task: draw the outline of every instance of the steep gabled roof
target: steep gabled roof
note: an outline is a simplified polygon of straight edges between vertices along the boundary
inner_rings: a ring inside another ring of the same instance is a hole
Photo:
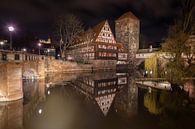
[[[128,18],[135,19],[136,20],[140,20],[130,11],[128,12],[127,12],[118,18],[116,21],[118,20],[122,20]]]
[[[97,38],[103,27],[107,21],[108,20],[104,20],[102,21],[91,29],[94,31],[95,35],[95,40]]]

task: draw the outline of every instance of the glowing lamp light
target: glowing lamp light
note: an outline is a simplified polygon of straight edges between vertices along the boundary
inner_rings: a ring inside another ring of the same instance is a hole
[[[41,47],[43,45],[40,43],[38,43],[38,46]]]
[[[25,48],[23,48],[22,51],[26,52],[28,50]]]
[[[150,75],[151,74],[154,72],[150,71]]]
[[[12,26],[8,26],[8,30],[11,32],[12,32],[16,29]]]
[[[39,109],[38,112],[40,114],[42,114],[42,109]]]
[[[4,45],[4,42],[2,41],[1,40],[0,45]]]
[[[49,96],[51,93],[50,91],[47,92]]]

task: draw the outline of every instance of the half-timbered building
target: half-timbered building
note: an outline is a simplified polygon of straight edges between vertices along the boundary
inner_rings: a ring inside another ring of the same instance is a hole
[[[93,64],[93,67],[97,69],[99,68],[110,69],[115,69],[118,59],[123,60],[123,63],[125,62],[124,60],[127,60],[125,53],[126,52],[121,49],[122,44],[121,43],[117,43],[113,34],[110,26],[107,20],[100,22],[99,24],[92,28],[92,31],[88,31],[85,33],[92,33],[90,37],[89,36],[87,40],[86,36],[87,34],[83,36],[84,38],[80,41],[71,47],[68,53],[67,54],[67,58],[68,60],[79,61],[85,62]],[[119,53],[120,50],[120,55]]]

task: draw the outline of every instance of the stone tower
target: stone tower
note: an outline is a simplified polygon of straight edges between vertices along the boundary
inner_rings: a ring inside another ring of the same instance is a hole
[[[124,44],[124,46],[128,52],[129,65],[130,64],[135,64],[135,60],[136,52],[137,52],[139,48],[139,44],[140,26],[140,22],[138,18],[131,12],[127,12],[118,18],[115,22],[115,28],[116,38],[117,42]]]

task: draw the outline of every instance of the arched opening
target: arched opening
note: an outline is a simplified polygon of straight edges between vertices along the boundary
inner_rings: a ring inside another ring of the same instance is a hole
[[[27,69],[29,70],[24,71],[23,75],[23,79],[32,79],[33,80],[38,78],[38,74],[37,74],[36,70],[32,69]]]

